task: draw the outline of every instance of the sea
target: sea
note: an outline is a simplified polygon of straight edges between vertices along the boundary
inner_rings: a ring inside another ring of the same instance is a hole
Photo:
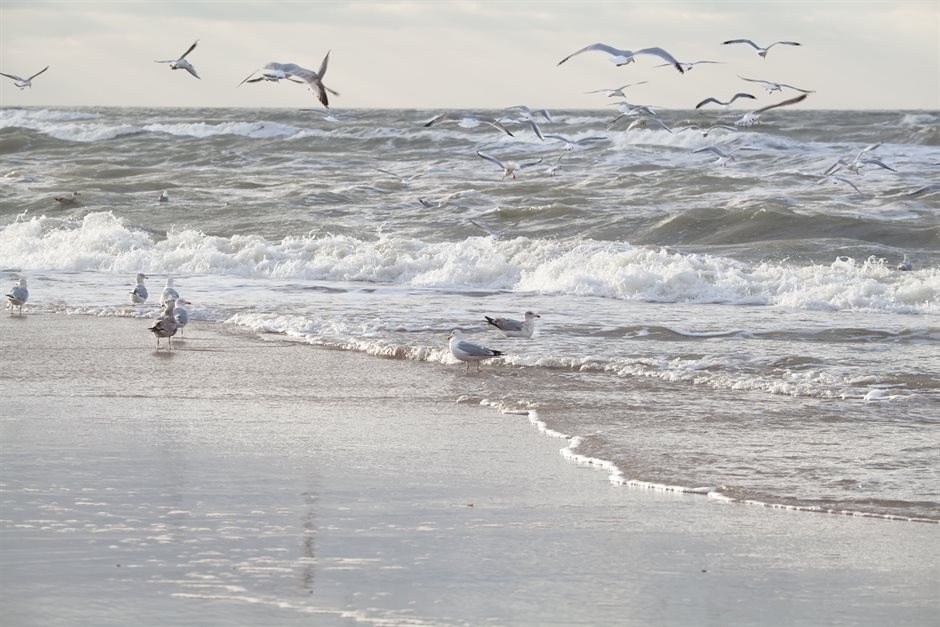
[[[675,491],[752,506],[918,522],[940,522],[940,113],[933,111],[819,111],[788,107],[764,113],[757,125],[737,127],[735,112],[662,111],[660,125],[615,122],[609,110],[560,110],[534,117],[544,140],[516,109],[470,112],[500,121],[512,135],[476,117],[425,126],[442,111],[2,107],[0,111],[0,281],[6,290],[25,277],[31,294],[24,315],[141,317],[140,354],[157,351],[148,323],[160,315],[159,297],[166,278],[173,278],[193,317],[188,336],[210,322],[267,338],[360,353],[363,358],[426,361],[430,377],[458,377],[467,390],[454,403],[484,405],[558,438],[561,455],[626,489]],[[446,337],[453,330],[506,355],[469,369],[450,354]],[[527,310],[541,315],[533,338],[506,338],[483,316],[521,318]],[[148,274],[149,301],[133,306],[128,298],[137,272]],[[525,165],[511,176],[477,153]],[[709,145],[733,156],[722,163]],[[912,269],[897,269],[906,254]],[[859,158],[858,173],[844,166]],[[732,128],[695,129],[718,123]]]

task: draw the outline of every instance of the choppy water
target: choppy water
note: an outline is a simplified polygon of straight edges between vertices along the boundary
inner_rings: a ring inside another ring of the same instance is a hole
[[[436,111],[355,111],[328,117],[308,110],[0,109],[0,280],[8,288],[19,275],[29,279],[32,312],[154,317],[164,277],[173,276],[196,317],[374,355],[430,361],[460,373],[445,344],[453,327],[509,355],[468,380],[465,402],[486,401],[505,411],[527,411],[550,432],[572,437],[567,455],[609,469],[612,481],[779,506],[940,521],[940,191],[926,186],[940,183],[940,115],[924,112],[829,112],[782,110],[768,113],[760,126],[710,135],[657,129],[607,130],[607,111],[559,111],[541,130],[574,137],[605,137],[566,153],[553,176],[548,170],[566,147],[513,124],[514,138],[484,127],[422,126]],[[483,314],[519,317],[526,309],[541,313],[540,331],[532,340],[506,339],[484,327]],[[840,181],[819,181],[829,165],[878,141],[883,145],[870,153],[897,171],[871,167]],[[478,149],[505,160],[545,159],[512,180],[474,154]],[[126,300],[135,272],[151,275],[149,305],[135,309]],[[725,168],[695,148],[748,148]],[[672,127],[703,120],[694,112],[665,112]],[[78,190],[81,202],[67,207],[52,198]],[[404,182],[376,169],[423,175]],[[913,272],[895,270],[904,253],[911,256]],[[152,337],[142,335],[141,350],[152,349]],[[163,189],[171,201],[156,202]]]

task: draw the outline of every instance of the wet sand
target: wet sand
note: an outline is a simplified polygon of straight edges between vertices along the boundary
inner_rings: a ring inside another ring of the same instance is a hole
[[[567,441],[541,434],[524,415],[499,413],[474,401],[479,380],[496,372],[467,375],[462,367],[374,357],[257,337],[219,325],[192,323],[174,351],[155,351],[148,320],[2,313],[0,321],[2,420],[0,426],[0,610],[8,625],[935,625],[940,608],[940,529],[935,525],[783,511],[611,485],[603,471],[565,461],[558,452]]]

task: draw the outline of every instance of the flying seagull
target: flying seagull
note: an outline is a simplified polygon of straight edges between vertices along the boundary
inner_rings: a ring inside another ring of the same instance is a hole
[[[329,50],[322,62],[318,71],[309,70],[293,63],[286,63],[270,62],[244,79],[239,85],[246,83],[253,83],[261,81],[277,82],[281,80],[289,80],[293,82],[304,83],[313,91],[318,99],[325,108],[329,108],[329,102],[328,93],[338,97],[339,93],[325,86],[323,80],[328,64],[330,53]],[[254,75],[260,72],[259,76]]]
[[[459,112],[445,112],[436,116],[424,124],[425,128],[436,124],[450,122],[455,122],[460,126],[464,128],[474,128],[482,124],[488,125],[513,137],[513,135],[500,121],[493,118],[469,113]]]
[[[682,69],[687,72],[692,70],[696,65],[703,64],[723,64],[724,62],[713,61],[705,60],[689,62],[677,62]],[[659,64],[652,67],[664,67],[671,66],[671,63],[667,63],[663,64]]]
[[[804,93],[816,93],[812,90],[806,90],[787,84],[757,79],[746,78],[739,75],[738,77],[743,80],[751,82],[760,83],[770,93],[777,91],[782,91],[782,88],[787,88]]]
[[[4,73],[0,73],[1,75],[14,80],[16,86],[22,90],[28,87],[31,87],[31,81],[35,78],[49,69],[49,65],[26,79],[18,76]]]
[[[517,105],[515,106],[505,107],[504,110],[520,110],[526,117],[526,119],[531,119],[538,115],[540,115],[544,117],[547,122],[553,122],[550,113],[545,109],[532,109],[526,105]]]
[[[509,177],[516,179],[516,172],[532,166],[537,165],[543,161],[542,157],[536,160],[525,161],[520,163],[510,161],[504,162],[494,157],[479,151],[477,151],[478,156],[497,165],[504,170],[503,178]]]
[[[158,63],[168,63],[171,70],[184,69],[199,80],[200,78],[195,69],[186,59],[186,56],[192,52],[196,47],[198,43],[198,39],[178,59],[172,60],[155,61]]]
[[[680,73],[684,73],[685,69],[681,65],[672,55],[665,50],[659,47],[655,47],[645,48],[634,51],[618,49],[602,43],[597,43],[585,47],[569,55],[557,63],[559,66],[571,58],[584,52],[595,51],[603,52],[609,55],[612,62],[619,66],[635,62],[635,56],[643,54],[656,56],[660,58],[677,69]]]
[[[640,85],[647,83],[649,81],[641,81],[639,82],[626,84],[617,88],[609,88],[596,90],[585,92],[586,94],[601,93],[605,93],[609,97],[615,97],[617,96],[626,98],[623,90],[629,87]]]
[[[802,94],[798,96],[781,102],[769,105],[751,112],[747,113],[735,122],[735,125],[740,126],[749,126],[759,124],[759,118],[760,114],[769,110],[780,107],[798,103],[804,100],[807,96],[807,94]]]
[[[698,109],[709,103],[714,103],[723,107],[728,107],[736,100],[741,98],[756,99],[753,95],[746,93],[741,92],[734,94],[726,103],[713,97],[707,98],[698,103],[694,108]]]
[[[860,170],[863,165],[875,165],[884,169],[896,172],[896,170],[878,159],[874,158],[862,158],[865,153],[875,150],[881,145],[881,142],[867,146],[859,151],[857,155],[851,159],[845,157],[841,158],[826,170],[825,175],[831,175],[843,168],[857,175],[860,175]]]
[[[735,161],[735,152],[742,150],[757,150],[756,148],[748,147],[743,147],[727,152],[717,147],[709,145],[692,151],[693,153],[711,152],[718,157],[714,163],[715,163],[722,167],[726,166],[728,161]]]
[[[762,47],[751,40],[742,38],[743,39],[733,39],[722,42],[723,45],[742,43],[748,44],[754,48],[762,58],[766,58],[767,54],[772,47],[776,45],[781,45],[800,46],[800,43],[791,41],[779,41],[772,43],[766,47]]]
[[[678,131],[681,132],[687,130],[697,130],[701,131],[703,137],[707,137],[709,133],[717,129],[721,129],[735,132],[739,129],[735,127],[721,124],[712,125],[704,128],[694,124],[688,126],[679,128]]]

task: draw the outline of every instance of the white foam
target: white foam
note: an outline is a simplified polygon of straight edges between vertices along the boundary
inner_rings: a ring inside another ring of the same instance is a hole
[[[928,314],[940,297],[940,269],[928,268],[900,274],[889,261],[873,257],[863,260],[839,258],[827,265],[796,265],[786,262],[764,262],[751,266],[729,258],[701,254],[681,253],[611,242],[545,240],[520,237],[504,240],[474,236],[458,242],[427,242],[387,233],[371,238],[329,234],[268,240],[256,235],[212,236],[193,230],[170,231],[164,240],[128,226],[110,212],[93,212],[76,221],[41,216],[8,224],[0,232],[0,266],[29,270],[135,272],[187,273],[280,279],[324,280],[395,284],[414,287],[496,290],[670,303],[717,303],[783,306],[788,308],[830,311],[842,310],[910,314]]]

